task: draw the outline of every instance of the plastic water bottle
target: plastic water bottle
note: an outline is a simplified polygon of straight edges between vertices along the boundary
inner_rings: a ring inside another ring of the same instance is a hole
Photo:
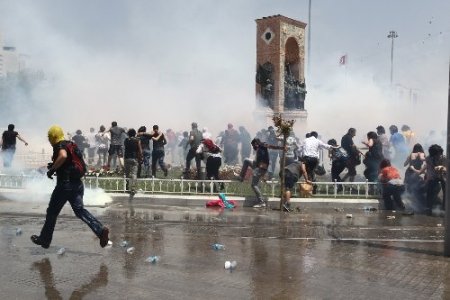
[[[152,264],[157,264],[155,263],[159,262],[160,258],[160,256],[149,256],[145,261]]]
[[[129,243],[125,240],[123,240],[122,242],[121,240],[120,246],[123,247],[127,247]]]
[[[135,249],[134,247],[131,247],[126,250],[128,254],[133,254]]]
[[[22,234],[22,229],[20,228],[16,228],[16,236],[18,236]]]
[[[237,265],[237,262],[235,261],[225,261],[224,267],[226,270],[230,270],[231,273],[236,267]]]
[[[229,270],[231,266],[231,262],[229,261],[225,261],[224,268],[227,270]]]
[[[57,255],[64,255],[64,254],[66,250],[63,246],[62,248],[61,248],[57,251]]]
[[[217,250],[225,250],[225,246],[221,244],[217,243],[211,245],[212,249]]]
[[[235,261],[231,261],[230,266],[230,268],[231,270],[236,268],[237,264],[237,262]]]

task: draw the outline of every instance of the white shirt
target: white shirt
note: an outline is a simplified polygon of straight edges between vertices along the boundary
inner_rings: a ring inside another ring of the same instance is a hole
[[[319,149],[323,148],[324,149],[330,149],[331,145],[326,144],[323,142],[317,139],[313,136],[310,137],[305,139],[304,142],[303,154],[304,156],[313,157],[320,158]]]
[[[200,143],[200,144],[196,150],[197,155],[198,154],[202,154],[203,152],[204,160],[206,161],[208,157],[212,156],[213,157],[217,157],[221,158],[221,153],[213,153],[209,152],[207,147],[202,143]]]

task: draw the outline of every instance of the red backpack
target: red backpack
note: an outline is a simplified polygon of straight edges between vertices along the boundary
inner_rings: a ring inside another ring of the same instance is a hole
[[[71,161],[70,171],[69,175],[71,179],[81,179],[86,174],[87,170],[87,166],[83,158],[83,154],[82,153],[76,144],[72,142],[68,142],[65,146],[65,148]]]

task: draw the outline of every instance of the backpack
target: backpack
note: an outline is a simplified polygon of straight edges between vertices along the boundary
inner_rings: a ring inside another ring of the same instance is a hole
[[[349,157],[348,153],[347,152],[344,148],[341,147],[337,149],[336,148],[334,153],[337,160],[346,161]]]
[[[74,142],[69,142],[65,145],[65,149],[67,152],[71,163],[69,167],[69,177],[72,179],[80,179],[86,174],[87,170],[87,166],[83,158],[83,155],[81,151],[78,147]]]

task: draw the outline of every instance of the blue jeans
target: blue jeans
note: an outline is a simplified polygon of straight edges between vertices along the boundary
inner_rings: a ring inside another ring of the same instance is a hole
[[[141,162],[138,166],[138,172],[137,177],[140,178],[144,178],[150,175],[149,173],[150,171],[150,162],[152,154],[150,150],[146,149],[145,149],[141,152],[143,152],[143,157],[142,164]]]
[[[165,164],[164,161],[165,154],[164,150],[153,150],[152,155],[152,167],[151,165],[152,172],[152,176],[156,176],[156,171],[157,163],[159,164],[160,168],[164,171],[168,170],[167,169]]]
[[[3,166],[6,168],[12,167],[11,166],[15,152],[15,147],[9,147],[11,148],[4,149],[2,150],[3,160]]]
[[[264,176],[267,171],[266,169],[259,168],[256,163],[256,161],[254,161],[248,158],[246,158],[245,160],[244,158],[243,166],[241,170],[240,175],[241,178],[245,178],[245,175],[247,171],[248,167],[251,167],[253,172],[252,171],[252,176],[251,187],[253,190],[259,202],[263,201],[262,197],[262,193],[259,187],[259,183],[262,177],[264,177]]]
[[[98,237],[100,237],[103,229],[103,225],[88,211],[84,207],[83,202],[84,186],[81,180],[72,182],[66,181],[58,183],[52,193],[46,215],[46,219],[40,234],[40,237],[44,243],[51,243],[54,230],[57,218],[63,207],[68,200],[76,216],[86,223],[96,235]]]

